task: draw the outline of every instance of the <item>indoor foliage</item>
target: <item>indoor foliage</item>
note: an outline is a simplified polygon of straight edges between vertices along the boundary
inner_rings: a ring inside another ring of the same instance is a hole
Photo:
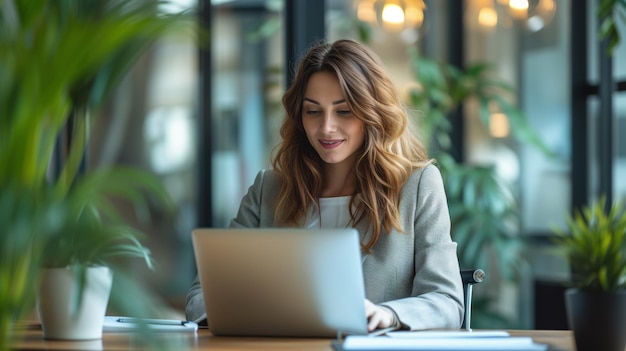
[[[168,33],[192,28],[186,14],[164,14],[159,11],[158,2],[113,0],[88,1],[76,0],[0,0],[0,126],[0,296],[0,350],[7,349],[13,337],[15,324],[33,312],[39,275],[41,267],[88,266],[102,263],[116,268],[119,258],[138,257],[151,266],[150,252],[143,244],[144,235],[126,222],[119,211],[118,205],[121,200],[134,204],[141,214],[147,214],[152,206],[169,206],[169,198],[156,178],[147,172],[127,167],[91,169],[85,164],[85,152],[89,138],[89,112],[95,110],[115,88],[135,61],[159,38]],[[113,292],[112,300],[123,311],[135,313],[149,309],[155,298],[124,276],[123,270],[114,269],[118,289],[125,290],[123,294]]]
[[[626,289],[626,209],[621,201],[616,201],[611,204],[607,204],[605,196],[567,217],[567,229],[555,228],[555,232],[559,234],[555,239],[558,249],[564,253],[568,260],[572,274],[572,284],[581,289],[599,291],[618,291]]]

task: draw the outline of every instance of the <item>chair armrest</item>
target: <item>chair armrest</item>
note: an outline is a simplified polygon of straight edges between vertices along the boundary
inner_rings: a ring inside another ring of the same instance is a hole
[[[472,292],[472,288],[474,284],[480,283],[484,281],[485,276],[485,272],[481,269],[468,269],[460,271],[463,287],[465,302],[465,313],[461,327],[462,329],[471,330],[470,324],[471,320],[471,312]]]

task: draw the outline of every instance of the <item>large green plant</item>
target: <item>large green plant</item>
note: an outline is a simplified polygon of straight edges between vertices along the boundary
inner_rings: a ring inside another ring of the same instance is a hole
[[[489,64],[481,63],[470,65],[464,70],[420,56],[415,48],[409,48],[412,65],[418,87],[410,92],[410,105],[419,113],[420,125],[425,136],[430,137],[431,153],[437,160],[444,178],[455,240],[459,243],[459,253],[462,265],[469,267],[490,267],[488,251],[494,254],[501,274],[508,279],[514,280],[523,246],[522,241],[518,236],[518,207],[512,186],[499,178],[494,165],[481,165],[456,162],[451,155],[451,143],[450,138],[453,128],[447,116],[463,103],[475,102],[481,122],[488,128],[491,114],[494,109],[507,116],[512,136],[522,142],[529,143],[542,150],[546,155],[550,153],[537,135],[529,126],[524,114],[513,102],[515,90],[508,84],[495,76]]]
[[[408,48],[417,87],[410,92],[409,103],[413,110],[418,112],[417,116],[424,135],[429,138],[431,155],[437,160],[443,176],[449,206],[453,237],[459,246],[459,257],[462,267],[488,269],[491,276],[498,275],[511,282],[516,282],[519,275],[520,261],[524,259],[526,246],[519,234],[519,210],[513,184],[509,184],[497,174],[495,165],[462,163],[453,159],[451,137],[453,129],[448,117],[451,112],[463,105],[477,106],[475,111],[485,128],[489,128],[491,114],[494,110],[507,116],[513,140],[536,147],[546,155],[551,154],[542,141],[529,125],[525,115],[515,103],[515,89],[495,75],[490,64],[484,63],[473,64],[463,69],[420,56],[415,48]],[[505,327],[511,325],[503,317],[489,311],[489,301],[476,301],[475,306],[476,325],[487,327]]]
[[[169,206],[169,198],[155,177],[146,172],[130,168],[116,168],[80,170],[90,133],[88,115],[103,102],[138,58],[159,38],[180,28],[189,29],[192,23],[185,14],[168,15],[159,12],[157,2],[109,0],[90,1],[74,0],[36,0],[22,1],[0,0],[0,187],[0,351],[8,347],[14,322],[32,311],[40,266],[54,266],[107,264],[115,269],[118,258],[139,257],[151,266],[150,251],[141,243],[142,233],[126,222],[116,208],[120,200],[128,201],[141,210],[153,205]],[[58,148],[57,142],[69,127],[71,144]],[[123,312],[133,305],[119,301]],[[61,154],[62,165],[55,164],[55,156]],[[154,300],[145,294],[143,302]],[[140,291],[136,286],[128,290]]]
[[[573,276],[572,282],[576,287],[587,290],[606,291],[617,291],[626,289],[626,209],[621,201],[614,201],[607,210],[606,198],[601,198],[566,218],[566,228],[557,228],[553,230],[559,235],[554,238],[559,250],[567,257]]]

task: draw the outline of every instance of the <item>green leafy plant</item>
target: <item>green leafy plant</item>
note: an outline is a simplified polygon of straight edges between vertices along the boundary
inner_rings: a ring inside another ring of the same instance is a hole
[[[626,210],[622,202],[616,201],[607,208],[606,197],[601,198],[566,218],[566,230],[561,228],[553,228],[558,235],[554,240],[558,247],[567,258],[569,262],[572,275],[572,282],[576,287],[587,290],[606,291],[618,291],[626,288]]]
[[[464,103],[475,102],[480,119],[488,129],[490,121],[490,114],[494,111],[502,112],[508,119],[513,138],[539,148],[548,156],[550,152],[529,125],[523,112],[513,103],[515,90],[508,84],[494,76],[490,65],[483,63],[472,64],[464,70],[420,56],[415,48],[408,48],[417,85],[409,94],[409,103],[413,110],[418,112],[417,117],[424,136],[429,137],[431,154],[436,158],[443,175],[449,204],[454,239],[459,243],[459,254],[462,265],[466,267],[490,267],[488,251],[494,255],[501,274],[506,279],[515,280],[519,260],[523,253],[523,241],[517,234],[519,230],[518,207],[511,186],[498,177],[494,165],[459,163],[452,157],[450,136],[453,128],[448,118],[449,114]]]
[[[596,15],[600,22],[598,37],[601,40],[607,40],[607,50],[609,55],[613,54],[614,49],[619,43],[621,39],[616,20],[616,17],[620,18],[626,24],[626,0],[603,0],[599,3]]]
[[[46,266],[72,266],[108,265],[123,276],[119,259],[137,257],[152,265],[150,252],[143,244],[144,235],[124,219],[119,209],[121,203],[133,205],[138,215],[144,219],[153,206],[167,207],[171,205],[168,195],[155,176],[137,169],[126,167],[91,169],[84,168],[84,157],[90,136],[89,116],[110,94],[139,57],[157,40],[167,34],[194,29],[192,17],[184,13],[166,14],[159,11],[158,6],[162,2],[110,0],[93,1],[71,0],[34,0],[30,1],[0,0],[0,124],[0,298],[0,350],[6,349],[11,339],[13,324],[33,310],[40,268]],[[155,301],[145,291],[136,301]],[[136,287],[127,290],[142,291]]]
[[[499,276],[513,284],[517,281],[520,271],[520,261],[524,259],[527,245],[519,234],[519,208],[513,186],[500,177],[494,164],[476,164],[457,161],[453,158],[451,136],[453,129],[448,116],[463,105],[469,105],[473,107],[485,129],[489,130],[491,113],[498,112],[506,116],[513,140],[533,146],[549,157],[551,152],[528,123],[525,114],[515,103],[515,89],[495,75],[490,64],[478,62],[463,69],[420,56],[416,48],[408,47],[416,84],[409,94],[409,105],[415,114],[423,136],[429,139],[429,150],[441,170],[447,195],[452,227],[452,237],[458,244],[459,259],[462,267],[497,267],[489,272],[489,276]],[[489,309],[489,302],[476,300],[474,311],[477,326],[502,328],[511,326],[511,322]],[[483,298],[489,300],[488,295]]]

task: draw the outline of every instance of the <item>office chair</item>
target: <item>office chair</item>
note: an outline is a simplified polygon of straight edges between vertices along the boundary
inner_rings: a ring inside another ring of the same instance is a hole
[[[485,272],[481,269],[468,269],[460,271],[463,285],[464,296],[465,302],[465,315],[462,323],[461,328],[470,331],[471,329],[470,325],[471,319],[471,311],[472,293],[472,289],[473,285],[479,283],[483,282],[485,276]]]

